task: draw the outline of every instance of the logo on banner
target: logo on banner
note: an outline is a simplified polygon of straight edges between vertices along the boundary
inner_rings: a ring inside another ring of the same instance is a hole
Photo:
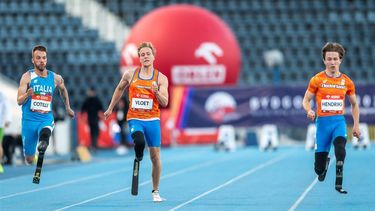
[[[209,115],[209,116],[214,122],[219,123],[224,123],[226,122],[235,120],[240,118],[240,115],[236,112],[237,104],[233,96],[229,94],[226,92],[215,92],[207,98],[207,100],[205,104],[205,109]]]
[[[130,43],[126,45],[122,53],[122,57],[127,65],[121,67],[121,73],[123,74],[126,70],[131,69],[135,69],[136,67],[136,66],[133,61],[134,60],[138,58],[138,52],[137,47],[134,43]],[[135,82],[134,80],[133,82]]]
[[[217,64],[217,57],[222,57],[224,54],[223,50],[215,43],[211,42],[204,42],[195,50],[194,55],[195,57],[204,59],[208,64],[196,65],[176,65],[172,67],[172,79],[174,84],[187,84],[191,85],[214,84],[221,84],[225,81],[226,75],[226,69],[225,65],[221,64]]]

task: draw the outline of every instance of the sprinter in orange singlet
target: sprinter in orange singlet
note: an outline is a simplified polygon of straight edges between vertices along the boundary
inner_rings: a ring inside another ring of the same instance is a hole
[[[359,125],[359,107],[356,98],[354,84],[350,78],[344,74],[340,72],[339,68],[345,53],[344,47],[337,43],[327,43],[322,49],[322,53],[323,61],[326,67],[325,70],[318,73],[311,79],[303,100],[303,106],[309,119],[314,120],[317,128],[316,133],[315,170],[319,181],[324,181],[329,163],[329,159],[328,155],[333,141],[336,160],[336,178],[335,189],[339,192],[344,194],[348,193],[342,188],[343,176],[343,166],[346,154],[345,146],[347,141],[346,123],[344,116],[344,107],[345,96],[347,95],[352,108],[353,126],[353,136],[359,138],[360,134]],[[316,101],[317,111],[312,110],[310,103],[314,96]]]
[[[105,118],[109,116],[120,99],[126,87],[129,86],[129,108],[127,118],[129,125],[129,129],[135,145],[134,147],[137,161],[141,161],[143,157],[143,153],[146,141],[149,148],[151,161],[152,161],[152,180],[153,184],[152,197],[154,202],[160,202],[166,199],[161,198],[158,191],[161,172],[160,147],[161,143],[160,112],[159,106],[166,107],[168,103],[168,80],[166,76],[154,68],[153,64],[155,57],[155,50],[153,46],[150,42],[142,42],[138,48],[138,55],[141,63],[141,67],[131,70],[126,71],[123,75],[114,93],[110,104],[107,110],[104,114]]]

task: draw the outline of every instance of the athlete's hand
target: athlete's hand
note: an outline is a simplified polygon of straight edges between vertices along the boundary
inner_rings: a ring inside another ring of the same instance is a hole
[[[104,112],[104,117],[105,121],[112,113],[114,111],[110,109],[106,109],[108,110]]]
[[[34,93],[32,88],[29,88],[26,93],[27,93],[27,97],[29,97],[33,95]]]
[[[68,115],[70,118],[74,118],[75,114],[75,113],[71,108],[67,108],[66,111]]]
[[[361,133],[359,127],[360,126],[354,125],[353,128],[353,133],[352,133],[354,137],[358,138],[359,139],[361,135]]]
[[[155,82],[152,82],[152,90],[155,94],[158,93],[159,89],[159,85]]]
[[[307,118],[313,121],[314,121],[315,117],[315,112],[313,110],[309,110],[307,113]]]

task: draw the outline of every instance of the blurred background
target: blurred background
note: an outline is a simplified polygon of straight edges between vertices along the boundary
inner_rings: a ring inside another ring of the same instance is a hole
[[[49,153],[53,155],[63,155],[73,159],[85,159],[76,150],[78,146],[86,146],[91,150],[91,142],[88,113],[83,107],[86,98],[95,96],[99,99],[102,107],[97,109],[100,132],[97,149],[116,149],[119,155],[131,153],[132,142],[128,136],[125,118],[127,107],[126,94],[111,118],[105,122],[100,115],[107,107],[124,70],[139,65],[136,46],[143,41],[151,41],[156,49],[155,67],[168,76],[170,84],[170,102],[168,108],[162,110],[162,147],[172,147],[195,144],[212,144],[216,150],[233,150],[237,147],[256,146],[263,150],[284,145],[304,145],[306,141],[314,138],[313,128],[307,119],[301,103],[310,78],[324,69],[320,50],[326,42],[340,42],[347,52],[340,70],[355,82],[361,111],[361,122],[369,140],[375,140],[375,0],[199,0],[10,0],[0,0],[0,88],[8,98],[12,111],[12,122],[5,130],[5,139],[12,140],[11,154],[3,160],[11,165],[19,144],[21,119],[20,107],[16,103],[17,87],[22,74],[33,67],[31,61],[31,49],[38,44],[46,45],[48,52],[48,69],[62,75],[70,96],[71,105],[78,115],[72,120],[66,117],[63,103],[57,95],[54,99],[54,110],[56,127]],[[346,110],[349,133],[351,128],[350,106]],[[313,149],[313,143],[306,148]],[[88,93],[94,89],[94,95]]]

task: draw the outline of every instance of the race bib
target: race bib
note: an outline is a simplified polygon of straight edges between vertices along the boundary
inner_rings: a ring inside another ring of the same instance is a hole
[[[134,109],[138,109],[151,110],[153,106],[153,101],[152,99],[136,98],[132,98],[132,108]]]
[[[51,111],[51,108],[52,96],[38,95],[33,95],[31,99],[31,111],[35,112],[46,113]]]
[[[321,102],[321,110],[324,112],[338,112],[343,111],[344,107],[344,101],[341,99],[322,99]]]

